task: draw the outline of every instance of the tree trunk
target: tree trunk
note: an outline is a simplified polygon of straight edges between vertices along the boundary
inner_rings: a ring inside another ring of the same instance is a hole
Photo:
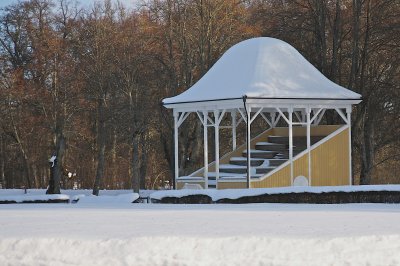
[[[6,188],[7,183],[6,185],[5,170],[5,150],[4,137],[2,133],[0,136],[0,161],[0,188]]]
[[[364,127],[362,138],[361,155],[361,166],[360,181],[360,185],[369,185],[371,182],[371,176],[374,163],[375,146],[374,143],[374,119],[369,117],[366,121]]]
[[[54,163],[55,164],[50,166],[50,173],[49,186],[46,192],[46,194],[60,194],[61,192],[60,182],[62,177],[63,172],[62,170],[63,168],[62,163],[64,155],[65,147],[65,140],[64,136],[61,135],[57,136],[56,152],[55,154],[56,158]]]
[[[115,189],[115,186],[117,182],[117,168],[118,170],[117,163],[117,130],[115,125],[113,128],[112,144],[111,157],[112,163],[111,172],[112,170],[111,177],[111,187]]]
[[[140,137],[137,133],[133,136],[132,145],[133,149],[132,158],[132,178],[131,176],[132,182],[132,188],[135,193],[139,193],[140,185],[140,167],[139,148]]]
[[[145,133],[142,133],[140,139],[141,148],[140,161],[140,189],[146,189],[146,181],[147,163],[147,153],[146,144],[147,142]]]
[[[99,99],[98,102],[98,122],[97,139],[98,147],[97,164],[96,175],[93,187],[93,191],[92,194],[98,196],[100,188],[101,188],[104,174],[105,153],[106,135],[105,129],[106,131],[105,122],[105,115],[104,104],[103,99]]]

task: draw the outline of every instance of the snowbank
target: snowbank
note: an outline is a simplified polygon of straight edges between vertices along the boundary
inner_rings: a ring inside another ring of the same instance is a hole
[[[291,204],[205,205],[116,204],[112,205],[61,204],[15,204],[0,206],[0,265],[139,265],[314,265],[400,265],[400,204],[295,205]]]
[[[172,190],[158,191],[151,194],[150,197],[153,199],[159,200],[166,197],[175,197],[179,198],[191,195],[205,195],[210,197],[213,201],[217,201],[221,199],[236,199],[248,196],[257,196],[265,194],[273,195],[274,194],[297,193],[318,193],[341,192],[347,192],[390,191],[400,191],[400,185],[365,185],[363,186],[334,186],[312,187],[308,186],[304,187],[296,186],[298,187],[265,188],[255,189],[233,189],[217,190],[213,189],[195,190],[184,189],[180,190]]]
[[[107,196],[109,195],[101,196],[97,196],[91,195],[87,196],[83,194],[74,196],[73,199],[74,202],[78,202],[80,204],[115,204],[132,203],[139,198],[139,194],[135,193],[129,193],[125,194],[121,194],[113,196]]]
[[[322,239],[290,239],[259,237],[245,238],[238,237],[222,238],[187,238],[179,237],[159,238],[114,239],[97,241],[80,239],[76,240],[68,239],[47,238],[16,240],[18,239],[0,239],[0,264],[5,265],[114,265],[164,265],[259,265],[341,265],[400,265],[400,236],[371,236],[373,237]]]
[[[12,195],[0,196],[0,202],[20,203],[27,202],[34,202],[59,201],[63,201],[68,202],[70,198],[69,196],[64,194],[42,195],[35,195],[25,194],[23,195]]]
[[[27,202],[43,202],[50,201],[57,202],[63,201],[84,204],[112,204],[131,203],[139,198],[139,194],[134,193],[130,190],[101,190],[98,196],[92,196],[92,190],[62,190],[60,194],[47,195],[45,189],[28,189],[26,195],[24,189],[0,189],[0,202],[20,203]],[[141,193],[146,196],[153,191],[147,191]]]

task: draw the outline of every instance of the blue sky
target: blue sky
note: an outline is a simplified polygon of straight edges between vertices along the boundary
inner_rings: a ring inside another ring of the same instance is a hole
[[[0,0],[0,8],[2,8],[10,4],[18,2],[18,0]],[[138,1],[139,0],[120,0],[122,3],[129,7],[133,7]],[[98,0],[79,0],[78,2],[85,6],[90,5],[94,2],[97,1],[98,3]],[[117,0],[112,0],[113,2],[117,2]]]

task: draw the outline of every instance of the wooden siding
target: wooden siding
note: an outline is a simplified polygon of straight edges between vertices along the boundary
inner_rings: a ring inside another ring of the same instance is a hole
[[[311,134],[311,136],[327,136],[341,127],[341,125],[325,125],[313,126],[313,124],[310,128]],[[303,126],[294,126],[293,129],[293,136],[306,136],[307,132],[306,133],[307,127]],[[278,136],[288,136],[289,132],[288,127],[276,127],[278,128],[274,128],[274,134]]]
[[[318,146],[311,151],[311,186],[330,186],[349,185],[349,165],[350,161],[349,154],[349,130],[345,129],[337,135]],[[290,163],[280,170],[263,180],[252,182],[251,187],[256,188],[276,187],[291,186],[290,170]],[[293,162],[294,178],[301,175],[307,177],[308,177],[308,155],[306,152],[305,154]]]
[[[245,182],[218,182],[218,189],[242,189],[247,188],[247,183]]]
[[[350,161],[349,154],[349,130],[345,129],[344,131],[312,150],[311,154],[312,170],[312,186],[328,186],[349,185],[349,165]]]

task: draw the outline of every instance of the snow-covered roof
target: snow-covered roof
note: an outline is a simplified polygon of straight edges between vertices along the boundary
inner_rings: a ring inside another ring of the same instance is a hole
[[[261,37],[243,41],[230,48],[199,81],[186,91],[174,97],[164,99],[163,104],[170,104],[229,99],[239,99],[245,96],[249,98],[284,99],[305,99],[350,100],[361,99],[361,95],[340,86],[329,80],[302,56],[294,47],[283,41],[267,37]]]

